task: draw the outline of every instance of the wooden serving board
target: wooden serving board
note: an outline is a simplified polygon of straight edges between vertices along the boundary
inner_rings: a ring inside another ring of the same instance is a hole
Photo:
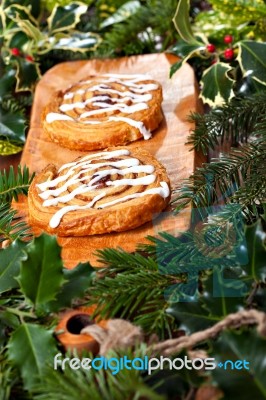
[[[132,143],[127,147],[132,148],[140,146],[151,152],[166,168],[170,178],[172,188],[177,187],[183,179],[189,177],[194,170],[195,162],[195,155],[186,144],[188,134],[193,127],[187,120],[189,113],[198,109],[198,94],[193,71],[189,65],[184,65],[170,80],[169,73],[171,64],[177,60],[175,56],[163,54],[153,54],[110,60],[98,60],[66,62],[57,65],[48,71],[39,82],[36,89],[32,111],[30,126],[26,144],[22,155],[21,164],[26,164],[32,172],[39,173],[47,164],[52,163],[59,166],[76,158],[84,153],[63,148],[51,141],[41,128],[41,112],[56,90],[65,89],[71,84],[84,78],[89,74],[118,73],[132,74],[147,73],[162,84],[164,100],[162,106],[165,119],[154,133],[153,138],[147,141],[143,140]],[[67,268],[72,268],[80,262],[90,261],[94,267],[98,265],[95,250],[107,247],[112,248],[120,247],[128,251],[134,251],[137,245],[141,243],[147,243],[146,235],[156,235],[158,231],[167,230],[171,232],[184,231],[189,227],[189,210],[176,217],[171,217],[166,213],[166,217],[146,224],[139,228],[125,232],[83,237],[58,238],[58,242],[62,247],[62,257]],[[23,198],[17,206],[27,220],[27,199]],[[33,228],[35,234],[39,234],[40,230]]]

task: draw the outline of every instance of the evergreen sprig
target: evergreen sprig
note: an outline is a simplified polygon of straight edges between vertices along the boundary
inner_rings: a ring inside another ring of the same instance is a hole
[[[0,243],[6,240],[12,242],[18,239],[22,239],[30,238],[31,234],[29,226],[17,216],[17,211],[10,208],[9,204],[3,203],[5,204],[0,204]]]
[[[218,107],[205,114],[194,113],[190,115],[190,120],[196,123],[196,128],[189,137],[188,142],[193,148],[206,154],[209,150],[214,148],[221,143],[228,142],[234,145],[247,142],[250,137],[259,137],[262,133],[266,124],[266,93],[262,92],[246,99],[242,98],[235,98],[229,103],[222,107]]]
[[[111,369],[106,370],[102,369],[97,370],[91,369],[88,371],[80,369],[75,371],[68,366],[62,371],[55,370],[48,366],[46,374],[42,381],[34,391],[34,400],[55,400],[59,399],[70,400],[76,399],[77,397],[81,400],[93,399],[94,400],[118,400],[131,399],[164,400],[165,396],[157,394],[154,388],[154,384],[148,384],[149,378],[142,375],[141,372],[133,369],[129,370],[125,368],[121,370],[115,375]],[[147,354],[144,345],[136,353],[131,350],[127,350],[117,353],[113,352],[107,356],[110,356],[118,358],[126,356],[131,360],[137,357],[143,357]],[[93,358],[91,354],[84,354],[82,356]],[[156,386],[161,383],[156,381]]]
[[[16,174],[12,165],[7,173],[5,169],[4,171],[0,173],[0,203],[11,202],[14,198],[14,200],[18,201],[18,195],[22,194],[26,195],[29,187],[34,175],[29,173],[29,169],[25,166],[24,167],[18,166],[18,170]]]
[[[172,317],[165,313],[167,306],[164,296],[165,289],[177,281],[176,276],[168,275],[162,275],[158,268],[156,260],[151,257],[147,258],[138,253],[130,254],[122,250],[108,249],[100,250],[100,260],[109,268],[104,268],[99,271],[99,278],[95,280],[89,292],[90,300],[90,304],[98,304],[94,315],[99,315],[103,318],[110,318],[117,317],[129,319],[142,326],[146,333],[157,333],[162,337],[167,336],[171,336],[171,329],[173,329]]]
[[[190,203],[193,208],[203,208],[208,207],[214,204],[220,204],[233,202],[237,200],[247,210],[247,205],[253,205],[253,202],[262,196],[256,192],[254,197],[254,192],[246,187],[246,195],[244,199],[241,195],[242,187],[245,182],[250,182],[254,179],[258,180],[257,176],[261,173],[266,160],[266,144],[263,140],[256,143],[247,144],[238,149],[234,149],[228,154],[222,154],[220,159],[212,159],[210,163],[204,165],[196,170],[194,174],[187,180],[181,188],[176,191],[177,195],[173,202],[176,206],[176,211],[178,211]],[[246,215],[251,218],[253,215]]]

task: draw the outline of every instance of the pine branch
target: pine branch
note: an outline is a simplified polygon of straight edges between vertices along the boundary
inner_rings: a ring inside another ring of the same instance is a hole
[[[227,105],[212,110],[208,113],[203,115],[196,113],[191,114],[190,120],[196,122],[196,127],[192,134],[188,137],[188,143],[193,146],[193,148],[206,154],[210,148],[213,149],[219,144],[219,139],[222,143],[228,140],[234,146],[241,142],[246,143],[250,136],[260,136],[262,129],[260,124],[266,124],[266,93],[259,93],[247,99],[239,98],[235,98]]]
[[[17,216],[17,211],[10,209],[9,204],[0,204],[0,243],[6,240],[9,242],[13,242],[17,239],[27,239],[31,237],[31,234],[29,226]]]
[[[90,304],[97,304],[97,308],[94,314],[106,318],[117,317],[130,319],[142,326],[145,331],[151,333],[156,331],[160,336],[171,335],[171,328],[173,328],[173,321],[172,317],[166,314],[167,303],[164,297],[165,289],[173,284],[177,281],[176,276],[166,275],[162,275],[155,260],[151,257],[147,258],[138,253],[130,254],[122,250],[106,249],[99,252],[105,264],[110,266],[99,271],[99,278],[95,280],[89,292],[90,298]]]
[[[13,166],[11,166],[8,173],[4,169],[4,171],[0,173],[0,200],[2,203],[6,202],[10,202],[14,199],[18,202],[18,194],[22,194],[26,195],[31,182],[35,174],[30,175],[29,170],[26,166],[22,167],[18,165],[18,171],[16,175],[14,171]]]
[[[88,371],[80,369],[76,370],[71,369],[67,364],[63,371],[47,367],[47,372],[42,381],[34,391],[34,400],[55,400],[59,399],[70,400],[77,399],[77,395],[80,400],[86,400],[90,399],[97,400],[119,400],[132,399],[163,400],[166,398],[158,394],[154,389],[154,385],[148,385],[149,377],[143,377],[141,372],[133,369],[129,370],[124,368],[115,374],[111,368],[97,370],[91,369]],[[118,353],[114,352],[109,353],[111,357],[119,358],[125,356],[131,361],[136,357],[143,357],[147,354],[146,347],[142,345],[136,352],[130,350],[126,350]],[[93,358],[91,354],[82,354],[85,357]],[[157,388],[162,382],[156,382]]]
[[[243,186],[243,182],[255,175],[260,171],[261,166],[265,165],[266,153],[266,145],[264,141],[261,141],[256,144],[248,144],[239,149],[232,150],[228,155],[222,155],[219,160],[213,159],[210,164],[205,164],[202,168],[198,168],[195,172],[177,192],[177,197],[172,203],[177,204],[176,211],[178,211],[190,203],[193,208],[204,208],[216,204],[230,203],[233,199],[233,196],[237,196],[237,191]],[[245,205],[252,200],[252,196],[248,195],[245,201]]]

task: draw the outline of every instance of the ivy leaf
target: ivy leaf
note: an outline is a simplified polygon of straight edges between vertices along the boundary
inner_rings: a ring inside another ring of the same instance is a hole
[[[0,293],[19,287],[18,282],[15,278],[19,275],[21,261],[26,260],[26,255],[24,251],[25,247],[25,243],[19,241],[15,241],[9,246],[5,249],[0,249]]]
[[[121,6],[118,10],[100,24],[100,29],[104,28],[111,25],[124,21],[137,11],[141,6],[140,2],[136,0],[135,1],[133,0],[134,1],[129,1]]]
[[[256,224],[246,227],[246,237],[248,254],[249,262],[246,266],[243,267],[247,274],[251,278],[256,281],[265,281],[266,279],[266,233],[264,232],[260,219]]]
[[[174,25],[182,39],[187,42],[190,43],[194,43],[201,44],[195,38],[192,31],[191,26],[189,19],[190,0],[179,0],[178,4],[173,20]]]
[[[218,367],[212,371],[212,375],[215,381],[224,393],[224,400],[238,399],[240,394],[241,400],[250,400],[251,393],[254,399],[259,400],[266,399],[266,379],[265,381],[266,371],[265,355],[266,345],[266,338],[259,337],[255,330],[246,330],[240,332],[226,331],[220,335],[218,340],[213,342],[213,346],[212,355],[218,364],[227,360],[231,360],[234,362],[237,360],[247,360],[249,369],[236,369],[232,370],[228,364],[226,372],[223,367]]]
[[[16,61],[17,66],[16,77],[17,82],[16,83],[16,92],[23,91],[33,91],[37,80],[41,77],[41,73],[38,64],[33,62],[27,61],[26,59],[22,58],[18,58]]]
[[[56,299],[48,304],[48,309],[52,311],[57,311],[63,308],[70,307],[72,304],[73,299],[82,298],[84,294],[89,287],[91,283],[92,279],[94,275],[94,270],[89,263],[79,263],[73,270],[63,269],[63,273],[65,280],[65,284],[61,288],[61,290],[56,297]]]
[[[87,11],[87,6],[83,3],[78,2],[74,2],[64,7],[60,6],[55,7],[52,12],[50,16],[47,20],[50,33],[51,32],[68,31],[75,27],[80,20],[80,16]]]
[[[234,80],[228,77],[228,73],[232,68],[227,64],[219,62],[215,64],[210,67],[204,72],[201,80],[202,86],[202,90],[200,96],[202,98],[203,102],[208,104],[212,107],[220,106],[226,102],[227,102],[234,96],[233,89]]]
[[[26,120],[21,112],[9,112],[5,110],[0,106],[0,137],[6,139],[11,142],[15,142],[17,145],[25,143],[25,136]]]
[[[62,270],[63,266],[61,258],[60,259],[61,250],[56,240],[56,237],[45,234],[42,235],[34,239],[27,248],[27,259],[22,262],[20,275],[18,279],[21,286],[21,289],[24,294],[36,307],[45,306],[47,302],[55,299],[61,288],[64,282],[64,278]]]
[[[237,59],[240,65],[240,67],[244,76],[250,75],[255,81],[259,82],[264,85],[266,85],[266,43],[257,42],[251,41],[241,41],[239,44],[239,53]]]
[[[51,45],[53,46],[47,50],[66,50],[76,52],[86,52],[90,50],[91,51],[95,50],[97,45],[100,43],[100,37],[96,34],[92,33],[88,32],[90,33],[74,33],[70,36],[58,38],[60,39],[55,38],[50,38],[53,44],[53,39],[54,39],[54,44]]]
[[[31,390],[34,386],[40,382],[43,375],[45,367],[53,362],[53,357],[58,351],[56,347],[56,342],[53,336],[53,332],[47,330],[41,326],[33,324],[22,323],[19,328],[14,331],[8,343],[8,358],[19,370],[24,382],[24,388],[27,390]]]

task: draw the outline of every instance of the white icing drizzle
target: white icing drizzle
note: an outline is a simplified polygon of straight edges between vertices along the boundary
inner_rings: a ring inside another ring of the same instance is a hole
[[[122,197],[101,205],[96,208],[100,209],[104,208],[129,200],[145,196],[149,194],[157,194],[164,198],[168,197],[170,193],[170,190],[166,182],[160,182],[161,187],[153,188],[147,190],[143,192],[129,195]]]
[[[148,75],[144,74],[131,74],[133,75],[127,74],[119,74],[107,73],[102,75],[105,77],[114,78],[120,78],[132,80],[137,81],[148,80],[152,80],[152,77]]]
[[[143,81],[152,79],[150,76],[143,74],[128,75],[124,74],[103,74],[107,79],[102,80],[101,83],[95,85],[87,90],[91,92],[95,91],[105,93],[101,96],[94,96],[85,100],[72,103],[64,103],[59,106],[59,110],[63,113],[76,109],[84,109],[86,105],[91,103],[93,107],[98,107],[98,109],[87,111],[74,118],[64,114],[56,113],[48,113],[45,120],[49,123],[59,120],[64,121],[72,121],[79,122],[83,124],[100,124],[105,122],[118,121],[122,121],[138,129],[146,140],[151,137],[151,132],[147,130],[143,122],[129,118],[117,117],[112,117],[105,120],[83,120],[87,118],[114,111],[119,111],[123,113],[130,114],[144,110],[149,108],[147,102],[152,99],[152,94],[146,92],[158,89],[159,85],[152,83],[142,83]],[[63,99],[70,100],[76,95],[87,93],[85,89],[79,89],[65,94]],[[107,83],[117,83],[121,85],[125,88],[130,88],[130,90],[120,91],[109,87]],[[107,93],[118,95],[118,98],[110,98]],[[92,81],[83,81],[78,84],[90,83]],[[130,100],[133,105],[125,104]],[[107,101],[111,99],[111,104]]]
[[[104,192],[100,194],[96,196],[95,196],[91,202],[85,205],[81,206],[76,205],[64,207],[56,212],[51,219],[49,224],[51,228],[55,228],[59,225],[61,220],[64,215],[70,211],[81,210],[92,208],[95,203],[106,195]]]
[[[46,121],[49,123],[51,123],[55,121],[64,120],[74,121],[75,120],[71,117],[67,115],[58,113],[50,112],[52,113],[48,113],[46,117]]]
[[[135,105],[129,106],[123,105],[108,105],[110,104],[101,103],[102,105],[105,104],[105,108],[103,108],[96,110],[89,111],[81,114],[80,117],[81,119],[84,118],[91,116],[108,112],[116,110],[120,111],[124,113],[131,113],[140,111],[148,108],[147,104],[145,103],[140,103]]]
[[[108,161],[108,160],[122,155],[130,156],[130,151],[122,149],[106,152],[102,152],[85,156],[75,162],[69,163],[62,166],[59,171],[69,168],[67,172],[52,180],[47,181],[37,185],[41,192],[39,196],[44,200],[43,207],[55,206],[66,203],[74,199],[78,195],[99,190],[98,195],[91,194],[92,200],[83,206],[77,205],[71,205],[63,207],[54,214],[50,221],[50,225],[53,229],[59,225],[62,217],[67,213],[71,211],[84,209],[93,207],[96,202],[106,196],[106,192],[102,191],[98,186],[97,182],[103,178],[114,175],[119,175],[123,176],[138,173],[144,173],[148,175],[134,178],[127,178],[111,180],[106,180],[106,186],[114,187],[125,186],[136,186],[140,185],[147,186],[155,182],[156,177],[153,173],[155,168],[151,165],[139,165],[140,161],[135,158],[127,158],[116,161]],[[160,182],[160,187],[144,190],[143,192],[131,194],[100,205],[96,208],[104,208],[129,200],[151,194],[157,194],[164,198],[169,196],[170,190],[166,182]],[[89,182],[85,184],[83,183],[70,192],[64,195],[69,186],[77,184],[89,178],[83,175],[87,172],[91,172],[91,177]],[[101,160],[106,160],[106,162],[91,163],[94,159]],[[64,182],[63,186],[55,187]],[[102,167],[107,169],[97,170]],[[98,171],[93,174],[94,169]],[[77,168],[79,172],[75,172]]]
[[[129,185],[133,186],[142,185],[148,185],[154,182],[156,178],[155,175],[147,175],[147,176],[139,178],[129,179],[123,179],[112,181],[107,181],[106,184],[108,186],[118,186]]]
[[[125,122],[130,125],[138,129],[143,136],[145,140],[146,140],[150,139],[152,135],[150,130],[148,130],[145,126],[143,122],[134,120],[126,117],[122,117],[111,117],[107,120],[112,121],[120,121]]]

